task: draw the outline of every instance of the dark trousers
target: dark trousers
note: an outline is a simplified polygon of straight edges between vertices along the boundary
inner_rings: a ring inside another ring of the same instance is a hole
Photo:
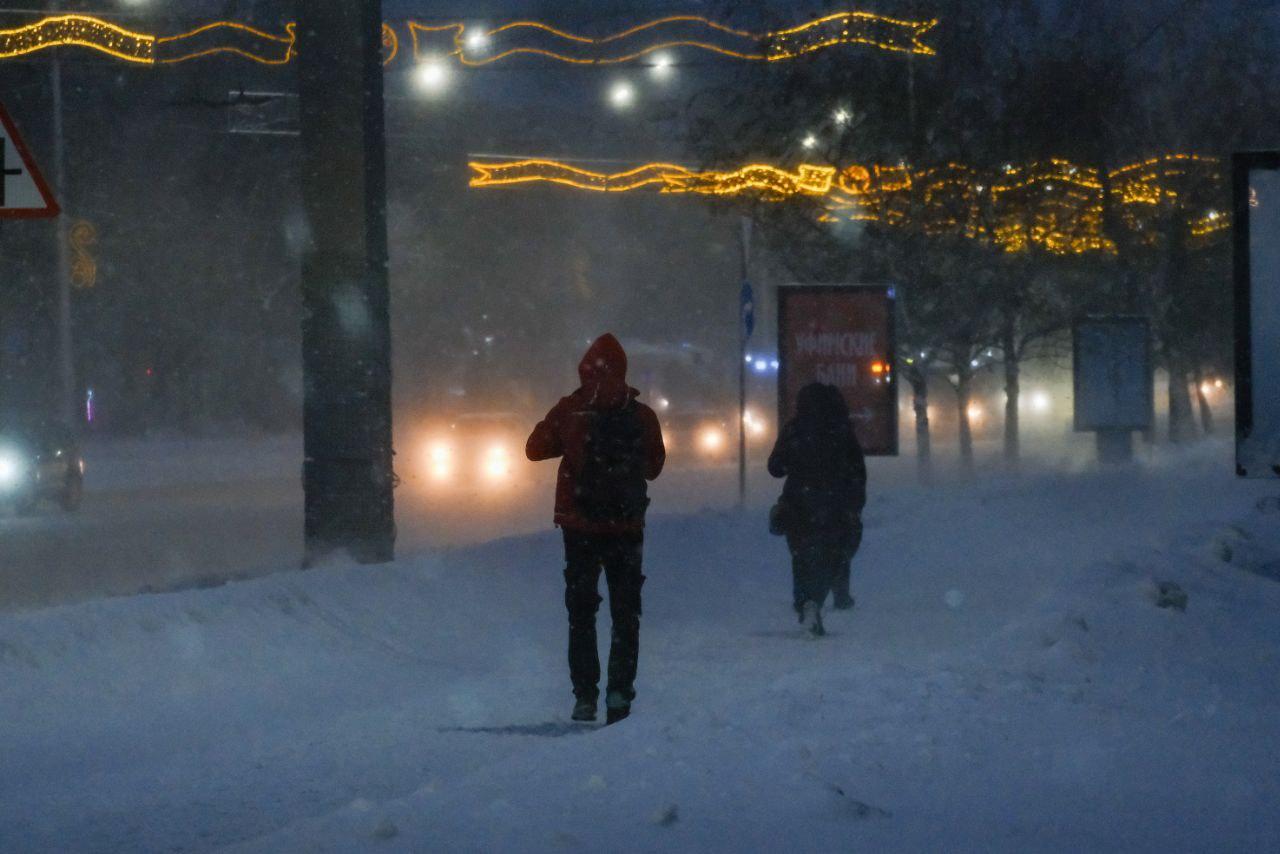
[[[813,601],[822,607],[829,593],[834,592],[837,597],[848,597],[850,589],[851,562],[860,544],[862,532],[860,524],[852,530],[838,533],[816,532],[800,535],[789,535],[787,541],[792,557],[794,607],[799,611],[805,601]]]
[[[629,701],[634,698],[634,682],[637,669],[641,604],[643,539],[641,534],[593,534],[564,528],[566,601],[569,619],[569,642],[568,657],[574,693],[580,698],[597,698],[599,693],[600,663],[597,648],[596,615],[602,599],[597,591],[602,569],[608,586],[612,631],[608,668],[607,692],[619,691]]]

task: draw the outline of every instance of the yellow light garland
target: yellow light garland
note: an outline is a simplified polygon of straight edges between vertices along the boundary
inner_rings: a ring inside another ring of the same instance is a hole
[[[173,64],[222,53],[229,53],[265,65],[284,65],[289,63],[295,54],[296,30],[294,23],[285,24],[286,35],[278,36],[240,23],[220,21],[204,25],[180,35],[155,38],[157,63]]]
[[[664,193],[692,193],[714,195],[732,195],[754,191],[766,196],[787,197],[799,194],[824,196],[831,190],[835,173],[834,167],[803,165],[793,172],[762,164],[752,164],[730,172],[698,172],[682,166],[666,163],[653,163],[615,174],[598,173],[550,160],[533,159],[498,163],[474,162],[470,164],[474,174],[469,185],[473,187],[497,187],[540,182],[561,184],[572,188],[600,192],[627,192],[655,185]]]
[[[618,64],[633,61],[664,49],[687,47],[745,60],[776,61],[794,58],[835,45],[863,45],[894,52],[933,56],[935,49],[921,41],[937,21],[907,21],[864,12],[846,12],[827,16],[786,30],[759,34],[734,29],[701,16],[677,15],[652,20],[611,35],[595,38],[577,35],[537,21],[515,21],[487,31],[474,31],[461,22],[431,26],[408,21],[414,57],[455,57],[463,65],[482,66],[519,54],[537,55],[573,64]],[[139,64],[171,64],[219,54],[231,54],[265,65],[286,65],[296,56],[296,25],[286,24],[284,34],[276,34],[232,21],[215,21],[173,36],[157,36],[128,29],[87,14],[52,15],[29,24],[0,31],[0,61],[56,47],[73,46],[87,48],[118,59]],[[384,65],[393,61],[400,52],[400,38],[391,24],[383,24]]]
[[[834,167],[804,163],[792,171],[767,164],[752,164],[733,171],[698,171],[676,164],[652,163],[614,174],[594,172],[552,160],[538,159],[501,162],[472,162],[471,187],[486,188],[548,182],[596,192],[628,192],[649,188],[661,192],[729,196],[750,194],[773,202],[800,195],[822,200],[827,208],[818,218],[824,222],[850,221],[901,226],[913,217],[929,235],[959,234],[974,240],[985,240],[1009,253],[1023,252],[1033,247],[1055,254],[1115,253],[1116,247],[1102,226],[1105,200],[1115,205],[1125,226],[1149,242],[1159,230],[1147,228],[1146,221],[1155,214],[1179,216],[1193,239],[1206,241],[1230,228],[1230,216],[1212,209],[1187,217],[1185,207],[1159,208],[1162,203],[1184,202],[1221,187],[1220,163],[1216,159],[1197,155],[1171,154],[1108,171],[1111,194],[1104,199],[1104,182],[1098,170],[1058,159],[1008,167],[990,174],[956,162],[916,171],[904,165]],[[913,197],[922,208],[912,213]]]
[[[90,16],[69,14],[52,16],[16,28],[0,30],[0,59],[19,57],[57,46],[78,46],[90,48],[128,62],[147,64],[154,63],[155,37],[132,31]]]
[[[519,54],[534,55],[572,64],[611,65],[634,61],[659,51],[687,47],[745,60],[774,61],[790,59],[835,45],[860,44],[884,50],[933,56],[936,51],[921,40],[938,21],[907,21],[864,12],[847,12],[830,15],[790,29],[760,34],[734,29],[699,15],[675,15],[653,20],[608,36],[593,38],[571,33],[537,21],[515,21],[490,30],[471,31],[462,23],[429,26],[410,21],[408,25],[413,41],[415,58],[456,56],[463,65],[482,66]]]
[[[520,20],[486,31],[470,31],[465,24],[455,23],[433,26],[408,21],[415,56],[456,56],[463,65],[488,65],[511,56],[527,54],[577,65],[617,65],[643,58],[658,51],[688,47],[738,59],[769,61],[790,59],[835,45],[867,45],[878,49],[930,56],[937,53],[921,39],[939,23],[935,20],[903,20],[865,12],[842,12],[776,32],[752,33],[725,26],[701,15],[670,15],[600,38],[576,35],[534,20]]]
[[[92,16],[76,14],[50,16],[20,27],[0,30],[0,60],[19,57],[53,48],[72,46],[88,48],[114,58],[137,64],[172,64],[217,54],[233,54],[265,65],[285,65],[293,58],[296,36],[294,24],[285,25],[285,35],[275,35],[240,23],[225,21],[212,22],[178,35],[161,37],[128,29]]]

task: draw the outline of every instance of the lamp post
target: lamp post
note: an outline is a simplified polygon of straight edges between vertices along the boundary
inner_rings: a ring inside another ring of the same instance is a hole
[[[740,275],[741,283],[738,326],[739,335],[738,382],[739,399],[738,414],[738,508],[744,510],[746,503],[746,348],[754,327],[754,298],[749,279],[749,264],[752,220],[744,215],[741,219],[741,262]]]
[[[68,426],[73,425],[76,415],[77,386],[73,351],[70,246],[68,217],[65,213],[55,218],[55,274],[57,293],[57,333],[58,413],[60,419]],[[54,178],[56,190],[64,200],[64,208],[69,206],[65,202],[69,197],[67,188],[63,102],[62,72],[59,51],[54,51],[51,61],[50,72],[52,103]],[[53,0],[49,11],[54,14],[60,12],[61,0]]]

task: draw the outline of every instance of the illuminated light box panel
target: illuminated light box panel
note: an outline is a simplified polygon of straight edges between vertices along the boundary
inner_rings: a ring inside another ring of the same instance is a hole
[[[1234,234],[1236,447],[1236,470],[1241,477],[1280,477],[1280,152],[1236,153],[1232,165],[1235,227]]]

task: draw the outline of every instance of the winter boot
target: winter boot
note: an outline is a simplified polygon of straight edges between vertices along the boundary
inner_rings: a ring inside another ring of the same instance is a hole
[[[593,697],[580,697],[576,700],[571,717],[573,721],[586,722],[591,722],[597,720],[597,698]]]
[[[606,699],[606,725],[613,724],[628,717],[630,712],[630,700],[620,691],[610,691]]]
[[[820,606],[816,602],[809,600],[804,603],[802,611],[802,624],[807,632],[813,637],[820,637],[826,634],[822,622]]]

